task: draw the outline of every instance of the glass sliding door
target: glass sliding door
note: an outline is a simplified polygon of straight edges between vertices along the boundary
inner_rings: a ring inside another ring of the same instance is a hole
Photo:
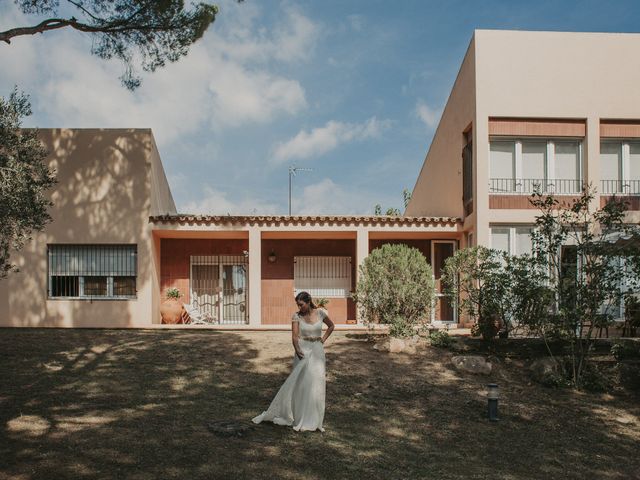
[[[457,322],[457,315],[451,297],[444,293],[445,289],[441,279],[442,273],[446,259],[452,256],[455,252],[456,242],[449,240],[433,240],[431,251],[431,264],[433,271],[435,281],[436,295],[436,304],[432,316],[432,322],[453,323]]]
[[[246,323],[247,318],[246,299],[246,289],[247,278],[245,265],[239,264],[222,264],[222,319],[223,323]]]
[[[248,319],[247,304],[247,260],[245,256],[227,255],[214,255],[212,256],[192,256],[190,284],[191,302],[210,323],[229,324],[246,324]]]

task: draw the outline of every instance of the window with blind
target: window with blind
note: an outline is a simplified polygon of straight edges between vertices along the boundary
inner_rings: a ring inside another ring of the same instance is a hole
[[[137,258],[137,245],[48,245],[48,297],[53,298],[61,298],[124,299],[136,297]]]
[[[490,230],[491,232],[491,248],[503,251],[511,255],[533,254],[533,249],[531,234],[534,227],[526,226],[492,226]]]
[[[351,288],[351,274],[352,270],[351,261],[351,257],[333,256],[296,256],[294,259],[294,287],[296,296],[300,291],[307,291],[313,298],[324,297],[345,298],[350,296]]]
[[[605,194],[613,194],[618,193],[636,195],[640,194],[640,142],[609,140],[601,142],[600,156],[601,192]]]
[[[575,139],[541,139],[537,138],[509,139],[499,138],[490,140],[490,166],[490,193],[509,193],[528,194],[539,188],[543,193],[567,194],[576,194],[582,190],[582,144],[580,140]]]

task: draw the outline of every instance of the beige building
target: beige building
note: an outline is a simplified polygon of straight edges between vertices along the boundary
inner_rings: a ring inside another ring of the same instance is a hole
[[[49,163],[57,170],[59,183],[51,193],[53,221],[13,258],[22,271],[0,282],[0,326],[121,327],[148,327],[160,325],[160,306],[167,288],[179,288],[183,301],[209,324],[222,328],[286,328],[295,309],[294,296],[301,289],[329,300],[328,311],[339,326],[352,327],[359,321],[350,293],[357,283],[358,268],[370,251],[384,243],[404,243],[418,248],[432,265],[437,281],[444,261],[459,248],[479,244],[521,253],[530,248],[529,234],[536,214],[527,201],[535,185],[570,200],[589,183],[598,189],[594,206],[603,205],[612,194],[625,195],[631,204],[630,221],[640,221],[640,71],[633,60],[640,51],[640,34],[491,31],[479,30],[473,36],[429,150],[404,217],[354,216],[213,216],[177,213],[150,130],[42,130],[42,137],[50,152]],[[439,294],[432,321],[451,324],[459,323],[447,298]]]
[[[570,199],[591,183],[597,190],[595,206],[603,205],[611,195],[626,196],[631,206],[630,221],[640,221],[640,70],[632,60],[640,51],[640,34],[545,32],[477,30],[470,43],[414,189],[406,215],[448,215],[462,218],[465,237],[468,243],[502,248],[516,254],[530,249],[529,233],[537,212],[529,205],[528,196],[538,184],[542,189]]]

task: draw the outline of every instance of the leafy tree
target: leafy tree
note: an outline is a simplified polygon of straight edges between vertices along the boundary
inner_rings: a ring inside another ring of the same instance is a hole
[[[140,63],[144,71],[152,72],[170,62],[174,62],[188,53],[190,46],[200,38],[215,19],[218,9],[214,4],[199,3],[190,9],[185,9],[184,0],[66,0],[61,9],[60,0],[13,0],[24,14],[51,16],[34,25],[13,28],[0,33],[0,40],[10,44],[12,38],[66,28],[71,28],[91,35],[93,39],[92,54],[104,59],[116,58],[124,62],[125,70],[121,78],[123,85],[132,90],[140,86],[141,80],[135,72],[134,63]],[[72,11],[70,16],[60,15],[62,11]]]
[[[445,292],[457,301],[458,314],[465,314],[475,322],[472,333],[481,335],[484,340],[492,340],[496,335],[501,325],[508,325],[510,314],[509,282],[507,269],[505,267],[505,255],[500,251],[480,246],[459,250],[446,260],[442,278]]]
[[[594,190],[590,187],[570,205],[565,205],[552,195],[544,195],[539,192],[534,193],[530,201],[540,211],[532,237],[536,255],[531,259],[531,268],[536,269],[543,265],[546,273],[545,282],[551,295],[551,299],[542,299],[540,303],[549,305],[549,313],[539,321],[538,330],[545,340],[550,334],[569,343],[571,355],[571,374],[573,385],[581,388],[589,353],[593,347],[594,329],[611,324],[612,312],[623,300],[626,290],[636,291],[640,285],[640,232],[637,225],[625,222],[626,203],[616,198],[601,209],[593,210]],[[622,238],[633,240],[625,242],[613,241]],[[621,279],[627,286],[622,288]]]
[[[405,188],[402,193],[403,195],[404,208],[406,209],[410,201],[411,197],[411,191]],[[397,208],[391,207],[386,210],[385,215],[388,216],[401,216],[402,212]],[[374,215],[382,215],[382,207],[379,203],[374,206]]]
[[[55,184],[54,172],[49,169],[43,161],[48,153],[37,137],[37,130],[20,129],[22,118],[31,114],[28,98],[15,89],[7,99],[0,96],[0,278],[6,277],[9,272],[18,268],[10,262],[10,250],[19,250],[35,231],[41,230],[51,219],[47,211],[51,204],[45,192]]]
[[[546,283],[546,270],[541,262],[535,262],[530,255],[512,256],[502,251],[479,246],[456,251],[454,255],[446,260],[442,280],[446,293],[456,300],[459,315],[464,314],[474,321],[473,333],[482,336],[485,341],[493,340],[501,329],[507,337],[513,330],[539,331],[535,322],[548,315],[549,295]]]
[[[390,325],[391,336],[402,337],[413,334],[415,326],[428,318],[435,299],[435,290],[432,269],[420,251],[402,244],[385,244],[381,247],[373,250],[360,267],[360,279],[357,285],[354,298],[366,322],[377,322]]]

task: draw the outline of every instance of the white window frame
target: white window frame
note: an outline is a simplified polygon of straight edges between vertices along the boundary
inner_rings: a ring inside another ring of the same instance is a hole
[[[605,138],[601,140],[601,145],[606,143],[619,145],[621,147],[620,152],[621,154],[619,167],[618,178],[614,180],[621,183],[622,188],[622,192],[608,192],[604,194],[607,195],[616,193],[628,195],[640,195],[640,191],[634,192],[629,191],[631,179],[630,177],[631,165],[631,161],[630,144],[640,144],[640,139]],[[603,181],[611,181],[611,179],[600,179]],[[600,161],[602,161],[602,157],[600,157]]]
[[[514,142],[514,182],[516,186],[522,185],[523,175],[523,162],[522,143],[528,141],[541,143],[546,142],[546,150],[544,170],[544,183],[548,182],[551,174],[555,171],[555,146],[556,142],[560,143],[565,141],[578,143],[578,177],[575,181],[582,185],[584,176],[583,155],[583,145],[584,139],[579,137],[503,137],[497,136],[490,138],[488,146],[489,164],[489,190],[491,194],[491,179],[493,178],[491,170],[491,142]],[[504,192],[500,192],[500,194],[506,194],[519,195],[531,193],[527,191],[519,191]],[[575,192],[548,192],[556,195],[575,195],[580,193],[580,191]]]
[[[511,224],[507,225],[497,224],[490,224],[489,247],[494,248],[492,243],[493,239],[492,230],[497,229],[508,230],[508,234],[509,238],[508,240],[509,250],[507,253],[510,255],[521,255],[521,253],[515,253],[517,244],[516,237],[516,231],[519,229],[529,228],[532,232],[535,230],[535,226],[530,224],[521,224],[515,225]],[[533,255],[533,252],[529,253]]]

